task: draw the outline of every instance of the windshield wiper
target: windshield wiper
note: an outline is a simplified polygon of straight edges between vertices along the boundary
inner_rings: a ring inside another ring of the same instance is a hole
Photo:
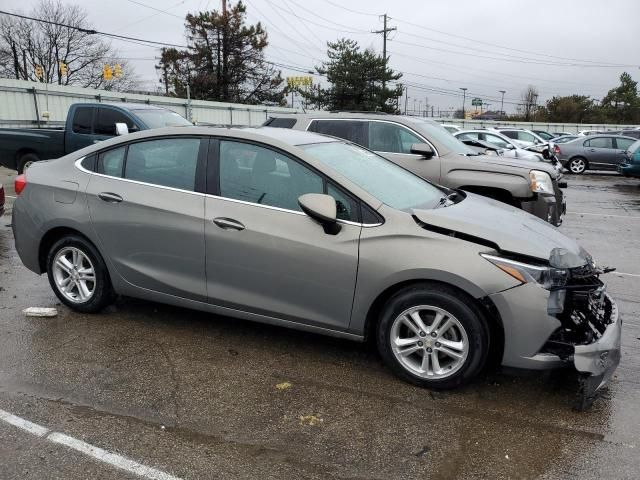
[[[456,192],[452,192],[442,197],[439,201],[435,208],[439,208],[449,206],[451,204],[455,203],[454,198],[459,194]],[[450,204],[446,203],[451,202]]]

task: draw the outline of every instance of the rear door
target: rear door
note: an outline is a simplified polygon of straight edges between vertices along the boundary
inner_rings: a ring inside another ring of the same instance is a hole
[[[356,279],[360,233],[362,228],[359,222],[359,203],[302,162],[280,151],[246,141],[213,140],[210,150],[205,222],[207,290],[210,302],[217,305],[271,317],[328,328],[346,330],[349,324]],[[335,235],[325,233],[321,226],[301,211],[298,205],[298,197],[303,194],[328,192],[337,199],[339,218],[343,219],[340,232]]]
[[[584,150],[590,165],[593,168],[603,168],[607,169],[616,168],[617,162],[616,152],[614,148],[613,137],[601,136],[603,137],[594,137],[584,142]]]
[[[204,223],[204,173],[208,141],[197,137],[159,138],[147,139],[104,151],[99,154],[86,192],[91,220],[102,248],[119,275],[127,282],[135,286],[183,298],[206,301]]]
[[[73,117],[71,120],[71,130],[67,129],[65,133],[65,147],[66,153],[68,153],[81,149],[94,143],[93,132],[93,125],[95,112],[96,108],[92,106],[77,106],[73,112]]]

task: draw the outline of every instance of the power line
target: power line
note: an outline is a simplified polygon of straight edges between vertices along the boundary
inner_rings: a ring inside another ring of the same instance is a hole
[[[167,10],[160,9],[135,0],[127,0],[128,2],[147,8],[155,11],[160,13],[164,13],[171,16],[184,20],[184,17],[172,13],[167,11]]]

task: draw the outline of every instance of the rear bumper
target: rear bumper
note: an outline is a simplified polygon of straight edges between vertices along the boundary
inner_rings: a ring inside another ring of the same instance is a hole
[[[618,172],[625,176],[632,177],[640,177],[640,164],[620,164],[617,168]]]

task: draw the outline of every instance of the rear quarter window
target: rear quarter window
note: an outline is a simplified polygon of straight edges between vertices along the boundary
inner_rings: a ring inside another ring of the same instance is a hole
[[[294,127],[298,119],[292,118],[271,118],[265,125],[270,127],[279,128],[287,128],[289,129]]]
[[[355,120],[313,120],[307,129],[312,132],[329,135],[347,140],[363,146],[368,146],[368,122]]]

